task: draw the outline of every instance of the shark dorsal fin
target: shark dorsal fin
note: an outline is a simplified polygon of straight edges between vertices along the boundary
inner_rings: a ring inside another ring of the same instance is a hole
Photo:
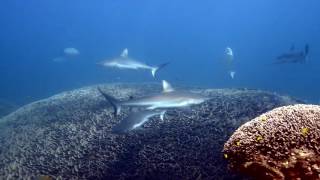
[[[234,77],[236,73],[235,71],[231,71],[229,72],[232,79],[234,79]]]
[[[128,56],[128,49],[126,47],[122,52],[120,56],[123,58],[127,58]]]
[[[165,110],[161,112],[160,114],[160,118],[163,122],[164,119],[164,116],[166,112],[166,110]]]
[[[167,81],[163,80],[162,82],[163,88],[163,92],[166,93],[174,91],[174,89],[172,87]]]

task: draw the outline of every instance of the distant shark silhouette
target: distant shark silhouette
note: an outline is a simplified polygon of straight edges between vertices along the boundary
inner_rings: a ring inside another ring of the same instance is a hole
[[[228,68],[231,70],[227,72],[229,73],[229,74],[232,79],[234,79],[236,72],[234,69],[234,55],[233,51],[230,47],[226,47],[225,52],[225,56],[228,63]]]
[[[53,62],[62,62],[73,59],[78,56],[79,56],[80,52],[78,49],[71,47],[67,48],[66,47],[63,51],[63,54],[58,57],[55,58],[54,57]]]
[[[272,64],[279,64],[296,63],[304,63],[308,60],[307,59],[309,52],[309,46],[310,45],[306,44],[304,49],[303,51],[299,51],[297,52],[293,50],[295,50],[294,46],[291,46],[290,51],[290,52],[282,54],[278,56],[276,61]]]

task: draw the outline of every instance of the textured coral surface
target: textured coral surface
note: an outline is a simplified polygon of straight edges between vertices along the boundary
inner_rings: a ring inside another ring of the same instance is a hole
[[[312,105],[303,105],[294,105],[277,108],[258,117],[242,125],[231,137],[224,146],[224,152],[229,160],[231,169],[232,168],[260,178],[283,179],[294,179],[298,178],[307,179],[320,179],[320,106]]]
[[[290,104],[296,102],[289,98],[266,92],[253,90],[221,89],[192,89],[196,92],[212,97],[210,101],[188,108],[168,110],[163,122],[157,116],[147,122],[142,129],[123,135],[117,135],[110,133],[112,127],[129,114],[132,109],[124,108],[118,119],[112,116],[112,109],[102,96],[98,93],[96,86],[92,86],[59,94],[44,100],[38,101],[23,107],[8,116],[0,119],[0,179],[8,178],[12,179],[32,177],[46,179],[54,178],[73,179],[130,179],[134,178],[161,179],[211,179],[234,178],[235,176],[227,171],[227,167],[221,155],[223,144],[234,131],[238,127],[245,122],[275,107]],[[111,84],[99,86],[106,92],[122,100],[141,96],[152,93],[161,92],[161,86],[157,84]]]

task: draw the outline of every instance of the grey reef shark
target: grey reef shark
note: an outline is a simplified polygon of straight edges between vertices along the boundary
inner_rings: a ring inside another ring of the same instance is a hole
[[[159,65],[160,66],[151,66],[134,59],[129,57],[128,54],[128,48],[124,49],[119,57],[110,60],[106,60],[99,63],[97,64],[107,67],[122,69],[129,69],[138,70],[143,69],[150,70],[153,77],[155,77],[157,72],[161,69],[169,64],[169,62],[164,63]]]
[[[145,108],[145,110],[143,111],[130,114],[128,117],[121,121],[119,125],[116,126],[114,130],[117,132],[123,132],[134,129],[142,125],[149,120],[149,118],[156,115],[160,115],[162,120],[165,112],[168,108],[173,108],[188,107],[192,105],[200,104],[211,98],[200,95],[200,94],[188,91],[178,91],[172,88],[172,87],[166,80],[162,80],[163,91],[159,93],[141,97],[137,98],[133,98],[126,101],[120,101],[104,92],[98,87],[98,90],[104,97],[112,106],[114,110],[114,115],[116,116],[120,114],[122,106],[135,107]]]

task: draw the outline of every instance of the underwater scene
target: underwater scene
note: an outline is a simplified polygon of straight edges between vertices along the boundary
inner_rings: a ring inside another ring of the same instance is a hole
[[[0,179],[61,180],[133,179],[184,180],[228,180],[233,179],[320,180],[320,0],[204,0],[200,1],[184,0],[91,0],[0,0]]]

